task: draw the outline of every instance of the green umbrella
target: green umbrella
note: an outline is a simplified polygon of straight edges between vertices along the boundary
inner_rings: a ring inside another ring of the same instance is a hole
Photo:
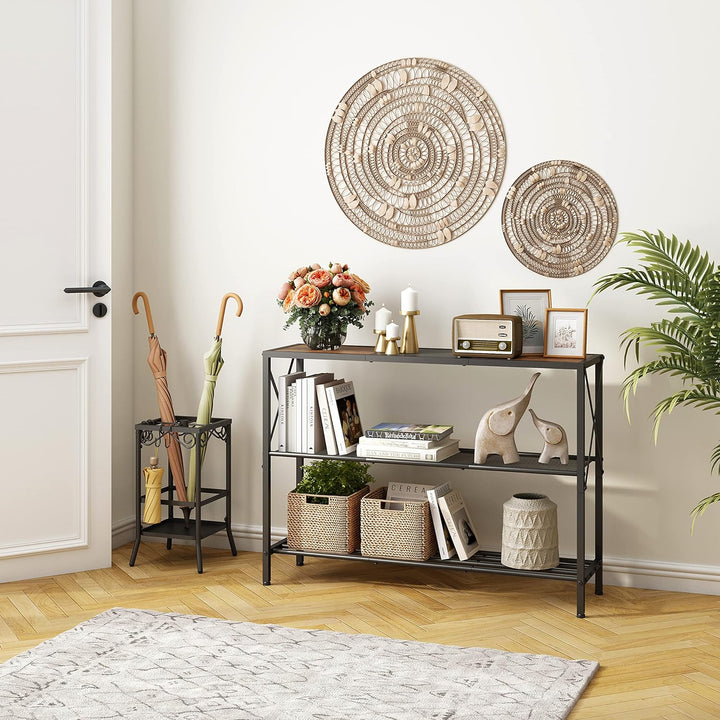
[[[227,293],[222,299],[216,334],[208,351],[203,357],[205,376],[203,388],[198,408],[196,422],[200,426],[211,422],[212,412],[217,378],[224,363],[221,353],[222,343],[221,334],[227,301],[231,297],[235,299],[238,305],[237,316],[241,315],[243,308],[243,302],[236,293]],[[195,446],[191,448],[187,495],[190,502],[195,501],[197,479],[196,475],[197,461],[196,456],[199,446],[201,466],[204,460],[208,438],[202,433],[198,438]]]

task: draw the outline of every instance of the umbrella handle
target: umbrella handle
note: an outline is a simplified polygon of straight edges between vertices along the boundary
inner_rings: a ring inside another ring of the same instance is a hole
[[[149,333],[151,335],[155,335],[154,325],[152,315],[148,298],[145,292],[139,291],[141,292],[136,292],[132,299],[132,308],[135,315],[139,314],[138,303],[138,298],[142,299],[146,315]]]
[[[236,300],[238,307],[236,315],[238,317],[242,314],[243,308],[243,303],[240,297],[235,293],[232,292],[228,293],[222,298],[220,311],[216,331],[215,337],[220,337],[222,329],[228,299],[233,298]]]

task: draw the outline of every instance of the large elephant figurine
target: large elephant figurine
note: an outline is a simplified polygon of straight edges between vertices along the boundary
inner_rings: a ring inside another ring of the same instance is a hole
[[[476,434],[474,450],[474,464],[484,464],[489,454],[497,454],[501,456],[504,464],[508,464],[518,462],[520,458],[515,444],[514,433],[518,423],[529,404],[533,386],[540,375],[538,371],[531,378],[523,393],[519,397],[491,409],[486,412],[481,419]]]
[[[569,457],[567,436],[563,428],[559,424],[539,418],[532,409],[529,410],[535,426],[545,441],[542,451],[537,462],[544,464],[549,463],[550,459],[558,457],[563,465],[568,464]]]

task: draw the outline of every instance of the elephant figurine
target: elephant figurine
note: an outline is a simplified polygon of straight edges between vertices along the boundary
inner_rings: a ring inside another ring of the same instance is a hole
[[[484,414],[479,423],[475,439],[474,452],[474,464],[484,464],[489,454],[497,454],[501,456],[504,464],[516,463],[520,459],[515,442],[514,432],[523,414],[529,405],[531,393],[534,385],[541,373],[536,372],[531,378],[523,393],[519,397],[491,409]]]
[[[543,464],[549,463],[550,459],[558,457],[563,465],[568,464],[568,443],[567,436],[563,428],[559,424],[539,418],[532,409],[529,410],[535,426],[545,441],[542,451],[537,461]]]

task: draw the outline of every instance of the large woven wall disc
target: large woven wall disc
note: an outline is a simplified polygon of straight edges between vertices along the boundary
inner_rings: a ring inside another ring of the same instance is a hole
[[[505,166],[505,141],[502,123],[495,105],[480,84],[463,70],[444,62],[422,58],[398,60],[384,64],[364,76],[351,87],[338,105],[329,124],[325,148],[326,171],[335,199],[352,222],[371,237],[391,245],[409,248],[427,248],[445,243],[461,235],[475,225],[489,208],[501,184]]]
[[[508,191],[502,210],[503,230],[507,244],[518,260],[536,273],[551,277],[570,277],[585,273],[599,263],[609,251],[616,237],[618,224],[618,212],[614,196],[600,176],[586,166],[570,161],[554,160],[537,164],[520,175]]]

